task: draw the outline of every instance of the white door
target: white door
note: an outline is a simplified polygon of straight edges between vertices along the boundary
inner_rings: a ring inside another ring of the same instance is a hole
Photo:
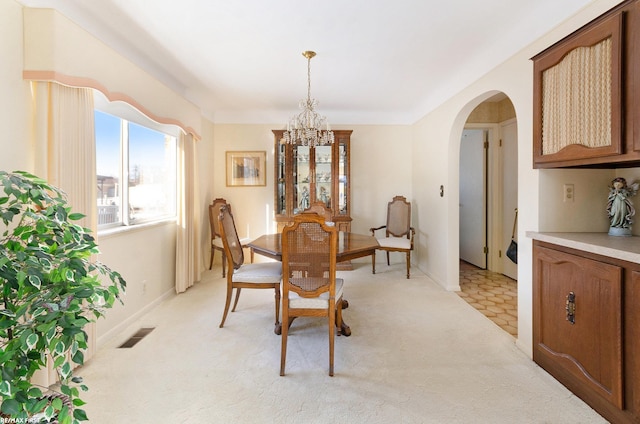
[[[506,255],[506,251],[511,241],[518,199],[517,185],[518,181],[518,171],[517,162],[518,158],[517,139],[517,124],[515,119],[511,122],[506,123],[501,126],[503,177],[503,191],[502,195],[503,199],[502,212],[503,219],[502,228],[503,233],[501,246],[502,254],[502,273],[511,278],[517,280],[517,265],[510,260]],[[517,226],[516,228],[516,242],[517,240]]]
[[[460,185],[459,189],[460,207],[459,218],[460,238],[459,242],[460,250],[460,259],[484,269],[487,265],[487,259],[485,251],[486,243],[486,170],[485,144],[487,131],[482,129],[465,129],[462,135],[460,151]]]

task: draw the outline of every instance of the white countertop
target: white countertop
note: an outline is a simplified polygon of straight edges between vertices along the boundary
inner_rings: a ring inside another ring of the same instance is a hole
[[[619,259],[640,264],[640,237],[634,236],[628,237],[614,236],[610,236],[606,233],[583,233],[561,232],[539,232],[527,231],[526,236],[532,239],[551,243],[592,253]]]

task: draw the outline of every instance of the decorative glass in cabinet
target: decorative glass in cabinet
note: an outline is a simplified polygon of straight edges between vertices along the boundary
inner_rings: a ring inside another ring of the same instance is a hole
[[[332,190],[332,145],[315,146],[315,184],[316,194],[315,198],[323,203],[327,208],[331,209],[331,200],[333,195]]]
[[[293,175],[294,193],[294,214],[300,213],[309,207],[311,202],[311,186],[310,148],[307,146],[294,146],[294,160],[293,164],[294,170]]]

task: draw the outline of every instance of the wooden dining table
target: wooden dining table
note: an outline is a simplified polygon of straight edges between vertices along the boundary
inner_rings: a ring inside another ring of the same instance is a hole
[[[374,254],[379,245],[375,237],[371,236],[348,232],[339,232],[338,243],[338,249],[336,257],[336,262],[344,262],[363,257],[369,256]],[[279,261],[282,261],[282,252],[281,233],[269,234],[261,236],[249,243],[244,245],[256,253]],[[350,327],[345,323],[343,318],[342,326],[340,329],[340,333],[345,336],[350,336],[351,332]],[[349,305],[348,301],[343,299],[343,309],[346,309]]]

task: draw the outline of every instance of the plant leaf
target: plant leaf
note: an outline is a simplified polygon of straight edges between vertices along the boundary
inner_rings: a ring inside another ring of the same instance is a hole
[[[88,418],[85,411],[81,409],[75,409],[73,413],[73,417],[78,420],[81,421],[86,421],[89,419]]]
[[[0,411],[10,416],[18,414],[21,410],[21,407],[19,403],[14,399],[5,399],[0,407]]]
[[[28,336],[26,340],[27,346],[29,350],[33,349],[36,345],[39,339],[39,338],[38,334],[34,333]]]

